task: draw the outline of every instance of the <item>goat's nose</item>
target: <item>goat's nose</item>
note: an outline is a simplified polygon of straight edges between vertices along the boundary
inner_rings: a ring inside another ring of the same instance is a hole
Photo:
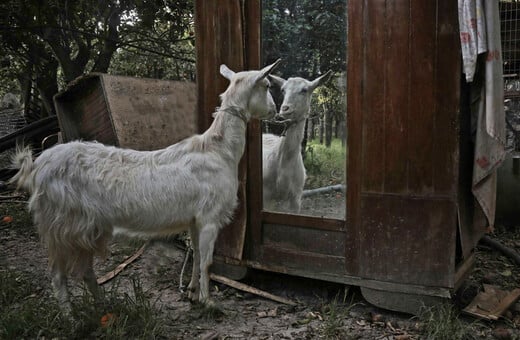
[[[281,111],[284,112],[288,111],[289,110],[289,106],[287,105],[282,105],[281,107]]]

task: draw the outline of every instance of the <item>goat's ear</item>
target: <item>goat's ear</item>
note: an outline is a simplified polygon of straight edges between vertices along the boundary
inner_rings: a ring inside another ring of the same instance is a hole
[[[269,81],[276,86],[280,88],[283,86],[286,81],[286,80],[280,77],[273,75],[269,74],[268,77]]]
[[[220,71],[221,75],[225,77],[227,79],[231,81],[232,78],[235,73],[235,72],[230,69],[224,64],[223,63],[220,67]]]
[[[311,87],[313,90],[317,87],[323,84],[329,80],[331,78],[332,72],[331,70],[330,70],[326,72],[326,73],[312,81],[311,86]]]
[[[272,64],[265,67],[261,70],[260,69],[260,73],[255,80],[255,83],[263,79],[276,69],[276,67],[280,64],[281,60],[282,59],[278,59]]]

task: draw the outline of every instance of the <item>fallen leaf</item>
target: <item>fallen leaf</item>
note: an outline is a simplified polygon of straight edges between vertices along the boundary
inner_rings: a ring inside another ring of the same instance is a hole
[[[2,222],[7,223],[11,223],[13,221],[13,217],[8,215],[7,215],[2,218]]]
[[[403,335],[398,335],[394,336],[394,340],[407,340],[411,339],[411,336],[407,334],[401,334]]]
[[[383,320],[383,315],[381,314],[371,312],[370,314],[371,320],[374,323],[378,322],[382,322]]]
[[[107,313],[101,317],[100,322],[101,327],[104,328],[111,326],[114,322],[116,318],[116,316],[112,313]]]
[[[503,276],[508,277],[512,275],[512,271],[508,269],[507,269],[500,273]]]

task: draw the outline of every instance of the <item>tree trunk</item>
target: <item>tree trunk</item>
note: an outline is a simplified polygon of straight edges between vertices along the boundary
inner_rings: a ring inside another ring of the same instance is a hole
[[[58,62],[54,59],[48,59],[45,63],[43,67],[44,71],[40,71],[37,75],[36,81],[36,85],[39,94],[42,101],[43,107],[45,112],[42,112],[42,116],[41,118],[55,114],[55,111],[53,101],[53,96],[58,92],[57,79]]]
[[[319,143],[322,144],[323,144],[324,140],[325,121],[325,117],[323,115],[320,119],[319,132]]]
[[[332,124],[333,118],[330,110],[326,110],[324,115],[325,125],[325,144],[326,148],[331,146],[333,131],[332,127],[333,123]]]
[[[315,118],[314,118],[310,120],[309,129],[309,139],[314,140],[316,136],[315,131],[315,124],[316,126]]]

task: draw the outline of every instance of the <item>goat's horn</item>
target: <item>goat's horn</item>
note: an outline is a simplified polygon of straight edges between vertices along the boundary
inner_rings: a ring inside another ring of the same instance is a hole
[[[273,63],[265,67],[261,70],[261,75],[258,77],[256,81],[258,81],[264,78],[276,69],[276,67],[280,64],[281,60],[282,59],[278,59]]]

